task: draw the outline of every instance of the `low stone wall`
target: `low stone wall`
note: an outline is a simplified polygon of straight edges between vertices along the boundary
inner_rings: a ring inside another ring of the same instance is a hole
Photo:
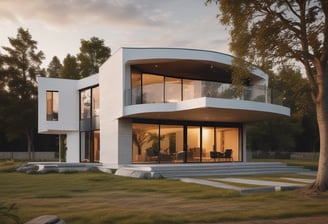
[[[27,152],[0,152],[0,159],[3,160],[29,160],[29,153]],[[55,152],[33,152],[31,155],[32,159],[36,161],[55,161],[59,159],[57,158],[56,157]]]
[[[285,152],[265,151],[250,151],[252,152],[247,151],[247,161],[250,161],[249,158],[250,155],[252,159],[283,159],[302,160],[314,160],[318,159],[319,155],[319,152]]]
[[[320,152],[292,152],[290,156],[290,159],[299,160],[313,160],[318,159],[319,153]]]

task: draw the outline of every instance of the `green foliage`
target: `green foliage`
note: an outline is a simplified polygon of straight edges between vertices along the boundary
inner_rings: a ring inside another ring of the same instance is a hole
[[[324,81],[320,81],[319,76],[326,77],[325,70],[327,63],[328,52],[325,50],[328,44],[326,19],[328,14],[328,6],[324,0],[309,1],[281,0],[276,1],[266,0],[242,0],[238,1],[224,0],[207,0],[206,3],[216,3],[219,7],[220,12],[218,16],[220,22],[228,28],[231,36],[230,49],[236,56],[234,63],[234,83],[238,85],[242,84],[247,76],[247,68],[251,69],[250,64],[256,65],[266,71],[278,70],[280,75],[272,76],[271,86],[275,92],[271,94],[283,100],[283,104],[291,108],[292,116],[291,120],[286,121],[286,126],[279,121],[262,123],[252,127],[250,135],[257,133],[261,136],[266,134],[262,133],[263,129],[276,134],[284,139],[286,148],[304,149],[311,150],[311,145],[316,141],[317,129],[315,114],[315,105],[312,100],[316,103],[320,102],[325,104],[328,97],[324,96]],[[296,60],[304,65],[307,79],[302,78],[301,71],[295,71],[285,64],[295,65]],[[266,148],[273,148],[265,145],[267,141],[250,139],[256,144]],[[287,133],[283,131],[287,136],[280,136],[279,129],[292,131]],[[275,89],[282,94],[277,96]],[[268,135],[262,137],[268,140]],[[296,131],[298,126],[301,131]]]
[[[275,119],[268,121],[260,122],[256,124],[250,125],[247,130],[248,138],[248,147],[252,150],[270,151],[283,152],[288,152],[295,151],[296,145],[296,140],[301,131],[301,125],[298,121],[294,121],[290,119]]]
[[[315,117],[315,105],[312,100],[310,92],[311,92],[310,87],[307,79],[303,78],[301,72],[298,70],[296,70],[290,66],[283,66],[278,72],[278,74],[272,77],[271,85],[272,89],[276,90],[284,96],[283,105],[289,107],[291,110],[292,117],[297,119],[301,119],[305,116],[311,116]]]
[[[58,77],[68,79],[80,79],[99,72],[99,68],[109,57],[111,52],[110,48],[104,45],[104,41],[96,37],[92,37],[90,40],[86,40],[82,39],[81,42],[80,53],[75,56],[70,54],[67,54],[63,61],[63,66],[57,57],[54,57],[48,66],[47,72],[49,77]]]
[[[20,218],[16,215],[14,214],[15,210],[17,210],[16,204],[11,204],[11,205],[7,207],[8,206],[2,205],[0,202],[0,221],[7,223],[9,219],[10,220],[14,221],[17,224],[21,223],[20,220]]]
[[[81,42],[80,52],[77,56],[77,59],[79,63],[80,77],[82,78],[99,72],[99,68],[110,56],[111,50],[110,48],[105,46],[104,42],[105,41],[93,36],[90,40],[86,40],[82,39]]]
[[[47,76],[51,78],[58,78],[60,76],[61,72],[63,66],[57,56],[54,56],[48,66],[47,71]]]
[[[71,79],[80,79],[79,73],[78,64],[76,57],[69,54],[67,54],[63,61],[63,66],[61,70],[60,77],[60,78]]]
[[[1,107],[0,110],[1,127],[5,132],[8,139],[14,139],[25,135],[28,145],[28,151],[31,152],[33,145],[33,138],[35,134],[37,125],[37,89],[36,76],[45,76],[45,71],[41,68],[42,60],[45,58],[43,52],[37,50],[37,43],[32,37],[28,30],[25,30],[19,27],[16,38],[8,38],[11,47],[2,47],[6,54],[0,54],[1,70],[1,82],[2,87],[1,94],[1,102],[7,107]]]
[[[291,118],[280,119],[276,119],[269,121],[260,122],[248,126],[248,146],[251,150],[274,151],[282,152],[283,151],[289,152],[294,151],[312,151],[314,147],[312,147],[318,136],[318,130],[315,117],[315,107],[311,97],[308,83],[306,79],[302,78],[300,72],[288,66],[286,66],[279,70],[278,74],[272,76],[271,84],[271,88],[278,91],[283,99],[283,105],[291,108]]]

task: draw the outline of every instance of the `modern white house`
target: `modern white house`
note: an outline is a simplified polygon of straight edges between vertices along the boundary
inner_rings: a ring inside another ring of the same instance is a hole
[[[38,110],[39,115],[38,128],[40,134],[65,134],[67,138],[67,162],[78,163],[100,163],[115,167],[134,164],[167,164],[239,162],[246,162],[246,123],[290,115],[290,109],[275,103],[268,85],[268,76],[258,68],[253,68],[251,78],[245,81],[245,87],[239,92],[232,84],[232,56],[212,51],[189,49],[165,48],[121,48],[110,57],[101,67],[99,73],[80,80],[74,80],[38,77],[38,95],[39,99]]]

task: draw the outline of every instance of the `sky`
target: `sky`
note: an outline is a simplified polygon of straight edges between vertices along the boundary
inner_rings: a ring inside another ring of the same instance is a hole
[[[28,29],[33,39],[38,42],[38,49],[43,51],[46,57],[43,66],[47,66],[54,55],[62,60],[69,53],[75,56],[79,51],[81,39],[88,40],[94,36],[104,40],[106,46],[110,47],[112,54],[121,47],[162,47],[185,48],[211,50],[231,54],[228,44],[229,38],[227,29],[219,24],[217,17],[219,7],[215,4],[205,5],[205,0],[27,0],[0,0],[0,46],[9,46],[8,37],[16,37],[18,27]]]

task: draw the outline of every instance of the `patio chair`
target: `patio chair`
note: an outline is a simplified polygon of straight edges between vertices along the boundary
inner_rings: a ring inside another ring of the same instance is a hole
[[[217,158],[217,152],[215,151],[210,151],[210,157],[212,160],[213,158],[215,162]]]
[[[231,161],[233,160],[232,155],[232,149],[226,149],[224,153],[224,154],[223,158],[227,159]]]

